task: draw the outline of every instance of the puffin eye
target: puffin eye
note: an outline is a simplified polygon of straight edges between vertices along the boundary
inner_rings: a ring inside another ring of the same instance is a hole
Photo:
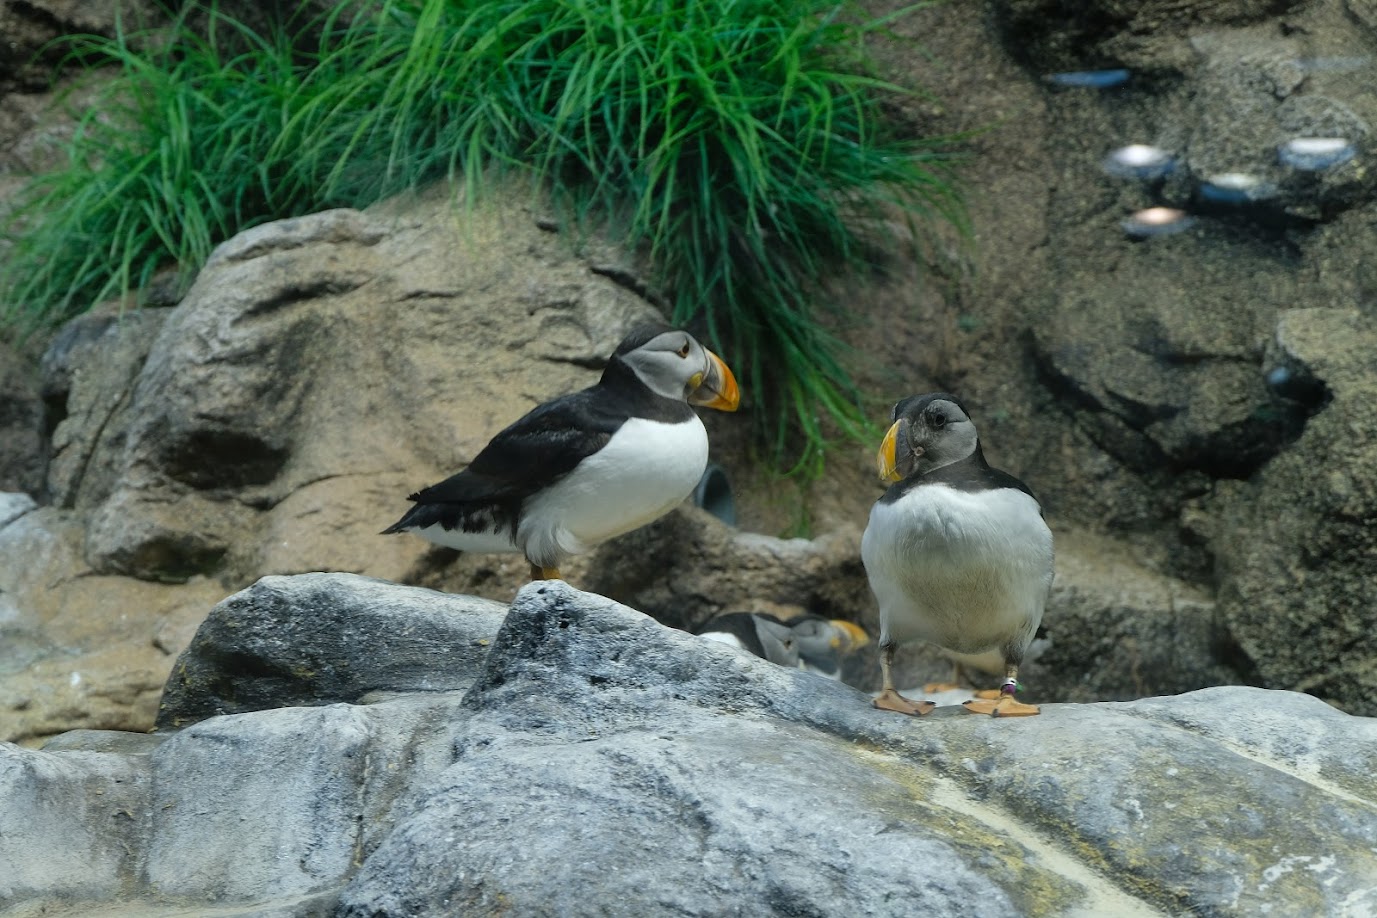
[[[944,413],[940,412],[935,412],[930,417],[930,419],[932,426],[938,429],[945,427],[948,419]]]
[[[687,358],[691,350],[689,342],[686,341],[676,352],[680,358]]]

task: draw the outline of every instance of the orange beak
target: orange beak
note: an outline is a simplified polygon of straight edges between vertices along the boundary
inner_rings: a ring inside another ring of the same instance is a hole
[[[884,482],[895,482],[901,480],[901,476],[897,469],[896,449],[898,432],[902,421],[896,421],[887,431],[881,443],[877,456],[877,465],[879,476]]]
[[[844,653],[848,653],[870,644],[870,638],[863,628],[849,621],[833,619],[828,622],[842,633],[832,640],[833,647]]]
[[[724,411],[735,411],[739,404],[739,388],[733,373],[717,355],[704,349],[709,359],[709,369],[688,397],[688,402],[693,405],[712,408]]]

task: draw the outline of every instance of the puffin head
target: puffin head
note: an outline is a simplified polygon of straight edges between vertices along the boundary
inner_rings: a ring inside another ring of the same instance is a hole
[[[738,384],[731,371],[723,361],[686,332],[666,325],[639,327],[624,339],[612,356],[612,363],[620,361],[645,385],[659,395],[686,401],[690,404],[726,411],[735,411],[739,403]]]
[[[839,619],[829,620],[819,616],[805,613],[788,621],[802,656],[807,659],[810,654],[823,655],[830,653],[849,653],[871,643],[868,634],[859,626],[849,621]]]
[[[907,398],[897,403],[892,410],[892,424],[883,438],[877,458],[880,477],[885,481],[896,482],[915,474],[926,473],[969,457],[980,449],[975,425],[956,397],[946,393],[930,393]]]

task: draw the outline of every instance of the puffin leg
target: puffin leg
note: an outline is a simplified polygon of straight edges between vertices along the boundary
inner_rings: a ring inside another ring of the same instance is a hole
[[[891,672],[891,666],[897,643],[891,640],[887,643],[882,641],[880,647],[883,686],[880,695],[874,698],[872,703],[877,708],[915,716],[929,714],[936,706],[928,701],[915,702],[901,695],[894,687]]]
[[[530,564],[530,578],[532,581],[539,580],[563,580],[557,567],[543,567],[532,562]]]
[[[1017,675],[1018,665],[1010,663],[1006,667],[1006,678],[1000,689],[1000,698],[996,700],[983,699],[966,701],[962,706],[971,713],[986,714],[997,717],[1030,716],[1039,714],[1040,710],[1037,706],[1022,703],[1015,700],[1014,696],[1018,689]]]
[[[925,684],[922,690],[926,693],[934,693],[959,690],[966,686],[964,669],[960,661],[952,660],[953,667],[951,679],[947,682],[937,682]]]
[[[1004,697],[1002,689],[984,689],[973,692],[976,699],[997,700]]]

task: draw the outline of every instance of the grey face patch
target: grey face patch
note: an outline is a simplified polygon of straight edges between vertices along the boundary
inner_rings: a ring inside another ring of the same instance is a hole
[[[975,426],[962,406],[953,398],[937,394],[904,400],[895,406],[896,420],[902,422],[896,452],[901,474],[907,475],[915,471],[925,473],[972,456],[978,446],[978,436]]]
[[[709,360],[703,347],[688,333],[678,330],[668,330],[619,356],[637,377],[652,391],[664,397],[683,400],[691,388],[690,383],[696,374],[706,375],[710,369]]]
[[[776,664],[792,668],[798,665],[799,653],[791,630],[788,625],[773,621],[756,615],[754,619],[758,636],[765,653],[765,658]]]

